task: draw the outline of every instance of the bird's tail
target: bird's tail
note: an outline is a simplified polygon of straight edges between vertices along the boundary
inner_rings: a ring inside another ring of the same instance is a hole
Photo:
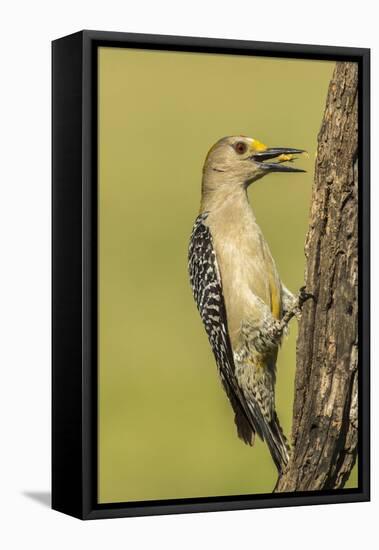
[[[279,473],[283,472],[289,460],[289,454],[290,448],[279,422],[276,412],[274,410],[272,419],[269,423],[264,421],[262,433],[263,437],[269,448],[270,453]]]
[[[262,411],[255,400],[251,399],[248,405],[249,411],[249,419],[253,429],[263,441],[265,441],[268,446],[270,453],[279,473],[283,472],[289,460],[289,456],[290,448],[279,422],[279,420],[275,410],[272,411],[271,420],[268,419],[266,415],[263,415]]]

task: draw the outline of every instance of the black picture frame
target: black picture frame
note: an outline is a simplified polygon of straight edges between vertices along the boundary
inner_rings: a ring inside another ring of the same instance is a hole
[[[52,279],[52,507],[56,510],[84,519],[228,510],[366,501],[370,498],[370,262],[369,256],[370,234],[370,49],[322,46],[108,32],[86,30],[55,40],[52,44],[52,129],[53,185],[52,204],[53,218]],[[97,50],[99,46],[192,52],[357,62],[359,66],[359,260],[359,300],[360,308],[359,331],[359,488],[331,491],[183,499],[178,500],[104,504],[97,504]]]

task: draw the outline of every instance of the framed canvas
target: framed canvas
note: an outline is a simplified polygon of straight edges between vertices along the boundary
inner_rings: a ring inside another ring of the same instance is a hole
[[[369,500],[370,459],[369,361],[369,50],[363,49],[89,31],[84,31],[53,41],[53,265],[52,508],[82,519],[364,501]]]

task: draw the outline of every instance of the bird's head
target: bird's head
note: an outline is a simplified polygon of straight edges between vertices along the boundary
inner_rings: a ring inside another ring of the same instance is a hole
[[[209,151],[204,164],[203,173],[203,192],[207,193],[218,190],[231,191],[235,188],[241,188],[246,189],[248,185],[270,173],[277,172],[304,172],[305,170],[296,168],[290,164],[295,160],[294,155],[306,152],[300,149],[277,147],[269,148],[258,140],[243,136],[233,136],[220,139]]]

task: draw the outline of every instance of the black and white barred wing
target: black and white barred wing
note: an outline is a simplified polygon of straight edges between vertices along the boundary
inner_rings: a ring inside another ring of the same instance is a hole
[[[232,349],[228,333],[226,309],[222,289],[222,284],[211,234],[209,229],[204,223],[207,217],[206,212],[197,218],[194,225],[190,241],[188,263],[190,281],[194,298],[210,342],[216,361],[221,380],[235,413],[235,421],[239,436],[247,443],[252,444],[254,433],[248,419],[249,415],[243,395],[239,387],[234,374],[235,368]]]

